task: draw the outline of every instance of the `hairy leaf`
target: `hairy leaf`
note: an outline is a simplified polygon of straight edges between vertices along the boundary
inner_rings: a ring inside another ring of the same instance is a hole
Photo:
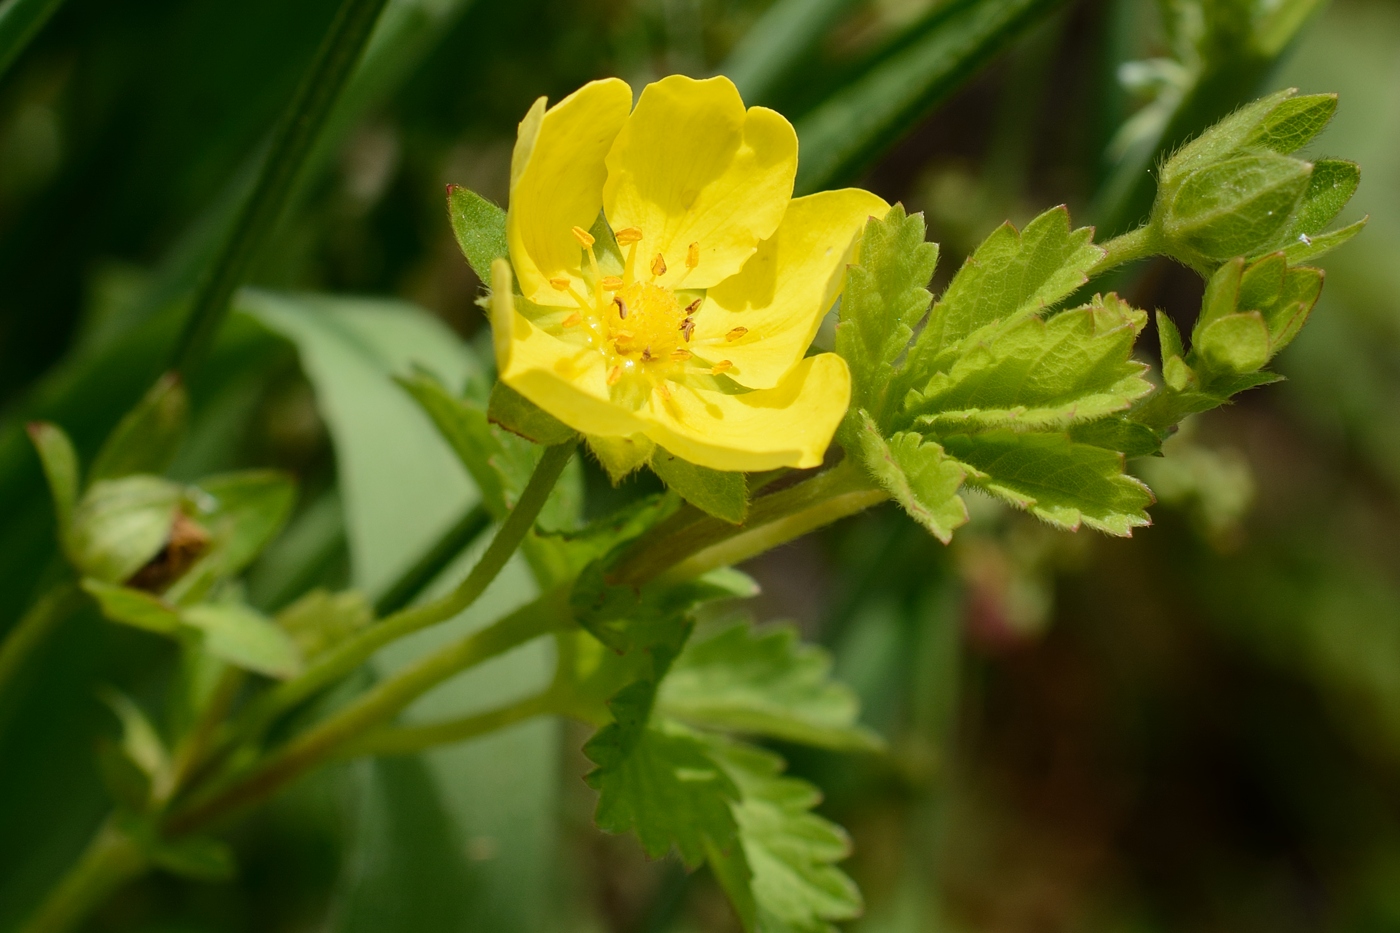
[[[748,515],[747,485],[744,473],[720,471],[694,465],[658,447],[653,451],[650,463],[652,469],[670,489],[706,513],[735,524],[741,524]]]
[[[676,660],[662,684],[656,703],[660,713],[694,726],[728,732],[766,736],[799,743],[835,749],[873,749],[881,744],[878,736],[858,725],[859,703],[852,690],[830,678],[831,658],[822,648],[803,644],[793,627],[779,626],[753,631],[741,623],[687,647]]]
[[[858,436],[860,457],[867,470],[895,499],[907,513],[943,542],[950,542],[954,530],[969,521],[965,502],[956,494],[966,474],[961,466],[945,456],[942,448],[934,441],[926,441],[916,432],[901,432],[888,439],[884,438],[873,420],[862,411]]]
[[[488,284],[491,279],[491,266],[495,259],[509,256],[506,234],[506,213],[501,208],[466,188],[452,184],[448,189],[448,211],[450,223],[458,245],[480,281]]]
[[[1067,435],[995,431],[982,434],[949,436],[942,440],[946,451],[970,468],[967,482],[1028,511],[1052,525],[1072,530],[1083,524],[1114,535],[1130,535],[1132,528],[1151,523],[1144,509],[1154,501],[1150,492],[1141,482],[1124,473],[1124,457],[1118,452],[1071,441]]]

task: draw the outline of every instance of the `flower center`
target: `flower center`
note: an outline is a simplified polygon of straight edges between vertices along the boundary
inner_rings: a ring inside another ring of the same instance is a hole
[[[691,355],[682,347],[694,326],[689,314],[698,309],[699,299],[684,309],[672,290],[651,283],[633,282],[615,292],[605,315],[609,342],[614,353],[621,357],[634,358],[639,362],[682,361]]]

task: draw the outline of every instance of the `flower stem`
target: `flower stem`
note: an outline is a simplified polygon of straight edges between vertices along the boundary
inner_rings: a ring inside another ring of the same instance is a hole
[[[56,585],[38,599],[0,643],[0,714],[3,714],[3,701],[7,692],[13,688],[17,676],[31,655],[63,621],[83,602],[84,595],[71,580]]]
[[[260,251],[274,229],[299,174],[339,96],[357,66],[387,0],[343,0],[307,72],[278,123],[255,185],[243,204],[231,232],[199,283],[175,356],[175,369],[187,375],[205,355],[227,314],[232,294],[246,279]]]
[[[562,588],[546,594],[491,625],[425,657],[374,687],[339,711],[290,741],[250,772],[210,795],[175,811],[166,824],[165,831],[174,835],[191,832],[233,811],[267,798],[291,781],[336,754],[346,743],[392,717],[422,694],[450,677],[567,624],[568,589]]]
[[[576,447],[577,440],[547,448],[519,499],[481,558],[458,587],[448,595],[428,603],[399,611],[333,649],[296,678],[280,685],[251,704],[237,733],[242,738],[255,737],[280,714],[358,667],[384,645],[421,629],[453,618],[474,603],[498,574],[529,532]]]
[[[1088,276],[1092,278],[1120,265],[1154,255],[1159,251],[1157,234],[1150,223],[1133,230],[1099,245],[1105,251],[1105,255],[1088,272]]]
[[[74,928],[118,887],[143,873],[147,866],[145,857],[135,842],[109,821],[100,827],[79,859],[49,893],[45,900],[19,929],[17,933],[63,933]]]
[[[555,711],[553,691],[547,689],[510,704],[484,712],[451,720],[421,725],[383,728],[368,733],[361,738],[350,743],[341,750],[342,757],[410,754],[439,745],[459,742],[495,731],[525,720]]]

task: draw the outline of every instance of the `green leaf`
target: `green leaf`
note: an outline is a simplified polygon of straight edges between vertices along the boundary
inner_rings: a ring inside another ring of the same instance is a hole
[[[481,282],[490,283],[492,262],[498,258],[508,258],[509,252],[506,236],[506,212],[499,207],[466,188],[451,184],[448,188],[448,212],[451,227],[459,247]]]
[[[298,674],[303,663],[299,651],[289,635],[273,622],[247,606],[232,604],[200,604],[181,611],[181,623],[199,634],[204,651],[233,665],[277,679],[286,679]]]
[[[694,465],[657,446],[650,461],[651,468],[664,483],[687,501],[709,514],[734,524],[741,524],[748,514],[748,499],[745,475],[741,472],[725,472]]]
[[[969,468],[968,483],[1031,513],[1050,524],[1073,531],[1083,524],[1114,535],[1130,536],[1132,528],[1150,524],[1145,508],[1153,502],[1150,491],[1139,481],[1124,473],[1124,457],[1118,452],[1071,441],[1067,435],[997,431],[974,435],[956,435],[943,438],[944,450]]]
[[[783,625],[753,631],[741,623],[686,647],[663,679],[655,705],[661,714],[700,728],[760,736],[839,750],[871,750],[882,746],[878,736],[858,724],[859,704],[853,691],[830,678],[831,658],[823,648],[802,643],[794,627]]]
[[[174,459],[187,429],[189,410],[188,395],[179,377],[172,373],[161,377],[136,406],[118,424],[106,440],[94,461],[90,470],[89,483],[141,473],[161,474]]]
[[[969,517],[964,501],[956,494],[966,474],[960,465],[945,456],[942,447],[913,432],[901,432],[886,440],[870,417],[862,410],[858,438],[860,455],[867,470],[895,499],[907,513],[943,542],[948,544],[955,529],[966,523]]]
[[[301,657],[309,661],[374,622],[373,610],[362,593],[354,590],[332,593],[322,589],[314,589],[276,614],[275,621],[291,637]]]
[[[573,430],[505,384],[498,382],[492,389],[488,411],[488,419],[509,431],[541,445],[552,446],[567,442],[577,434]]]
[[[61,535],[66,533],[78,496],[80,481],[77,455],[66,433],[56,425],[44,422],[32,422],[27,427],[27,432],[38,454],[53,499],[55,512]]]
[[[104,687],[99,690],[99,695],[118,719],[122,727],[120,746],[125,756],[153,781],[162,780],[170,766],[170,758],[164,743],[155,727],[136,703],[127,695],[112,687]]]
[[[851,842],[842,828],[811,812],[822,801],[819,791],[808,782],[781,776],[783,761],[772,753],[739,744],[714,741],[709,753],[738,788],[740,801],[731,805],[741,843],[743,865],[735,856],[712,858],[715,874],[735,902],[747,929],[761,933],[837,933],[832,922],[853,919],[862,912],[862,899],[855,883],[834,865],[851,854]]]
[[[1273,243],[1281,232],[1289,228],[1296,206],[1310,185],[1311,166],[1305,162],[1272,153],[1256,153],[1212,164],[1186,177],[1168,200],[1161,202],[1153,218],[1162,235],[1166,252],[1195,268],[1208,268],[1236,256],[1253,254]]]
[[[919,382],[930,377],[937,355],[987,325],[1036,312],[1055,305],[1087,281],[1087,273],[1105,253],[1093,243],[1093,228],[1071,229],[1069,212],[1060,206],[1035,217],[1020,233],[1008,222],[992,233],[964,263],[929,315],[929,321],[912,350],[908,369]]]
[[[115,583],[126,581],[160,552],[168,540],[182,494],[182,487],[158,477],[138,475],[93,484],[74,510],[67,540],[69,557],[81,572],[104,582]]]
[[[798,168],[795,191],[801,195],[855,180],[860,171],[1015,37],[1031,23],[1050,14],[1059,4],[1054,0],[973,0],[938,7],[890,53],[877,57],[863,73],[849,80],[796,123],[802,156]]]
[[[600,828],[613,833],[634,832],[649,856],[660,859],[674,848],[688,867],[696,867],[711,853],[726,852],[735,848],[737,828],[730,806],[739,794],[733,782],[708,754],[706,741],[687,732],[664,725],[636,727],[636,739],[624,747],[613,741],[615,726],[607,726],[584,747],[589,757],[600,765],[586,777],[588,784],[600,793],[595,818]],[[619,718],[642,714],[632,697],[620,697],[614,708]]]
[[[1131,359],[1136,338],[1146,323],[1146,315],[1110,294],[1082,307],[1065,311],[1047,320],[1037,315],[1013,319],[968,341],[968,346],[948,371],[936,374],[922,390],[914,392],[904,404],[919,423],[943,430],[971,427],[1014,426],[1020,428],[1042,428],[1091,421],[1125,409],[1153,388],[1143,377],[1147,366]]]
[[[143,591],[87,578],[82,581],[82,586],[97,602],[104,616],[112,621],[166,635],[175,635],[179,631],[181,622],[179,613],[175,607],[159,597]]]
[[[1158,434],[1146,425],[1122,416],[1118,416],[1075,425],[1069,429],[1069,438],[1075,443],[1086,444],[1122,453],[1126,458],[1133,458],[1157,455],[1161,451],[1162,439]]]
[[[931,299],[927,287],[937,262],[938,246],[925,241],[925,226],[921,213],[907,217],[901,204],[894,205],[883,219],[868,220],[857,254],[858,261],[848,269],[846,286],[840,300],[835,349],[850,365],[852,381],[852,410],[864,409],[883,426],[894,363],[905,353],[914,328],[924,316]]]

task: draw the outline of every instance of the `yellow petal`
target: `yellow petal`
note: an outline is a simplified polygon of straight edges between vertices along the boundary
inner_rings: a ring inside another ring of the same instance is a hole
[[[606,174],[604,159],[626,120],[632,101],[631,87],[617,78],[590,82],[546,111],[544,98],[538,99],[520,125],[512,160],[507,236],[511,257],[524,295],[539,304],[573,305],[569,295],[548,285],[551,278],[567,279],[578,288],[582,251],[571,230],[574,225],[586,230],[594,224],[602,203],[602,190]]]
[[[850,378],[846,362],[830,352],[805,359],[776,387],[735,395],[699,390],[672,382],[669,400],[652,395],[648,434],[657,444],[692,463],[718,470],[753,471],[787,467],[809,468],[819,466],[850,401]]]
[[[567,343],[546,333],[515,310],[509,263],[499,258],[493,265],[491,307],[491,321],[499,378],[522,395],[570,427],[585,434],[629,436],[644,431],[645,425],[641,418],[611,401],[605,361],[596,350]]]
[[[727,375],[748,388],[768,388],[777,384],[805,352],[844,283],[846,266],[868,217],[883,217],[889,208],[880,197],[858,188],[824,192],[792,200],[779,228],[737,274],[711,289],[695,320],[696,326],[690,350],[707,359],[726,359],[734,363]]]
[[[672,75],[646,87],[607,157],[607,179],[604,189],[604,211],[614,230],[637,227],[643,237],[635,247],[638,276],[651,272],[656,255],[663,256],[665,271],[656,280],[667,287],[709,288],[738,271],[760,243],[776,230],[791,196],[797,161],[797,138],[791,124],[776,112],[757,106],[746,111],[734,83],[722,76],[701,81]]]

